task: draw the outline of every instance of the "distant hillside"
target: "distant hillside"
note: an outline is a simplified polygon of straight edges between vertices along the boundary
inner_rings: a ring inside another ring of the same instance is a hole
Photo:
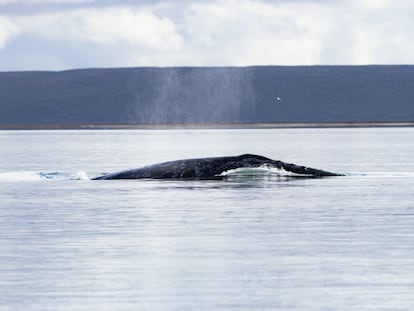
[[[85,69],[56,72],[0,72],[0,124],[14,124],[18,125],[37,124],[149,124],[172,123],[260,123],[285,122],[414,122],[414,66],[262,66],[258,67],[211,67],[142,68],[108,69]]]

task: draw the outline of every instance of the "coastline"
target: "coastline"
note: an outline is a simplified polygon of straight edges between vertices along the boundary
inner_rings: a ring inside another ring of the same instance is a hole
[[[0,124],[0,130],[125,130],[129,129],[144,130],[151,130],[184,129],[270,129],[307,128],[365,128],[398,127],[414,127],[414,122],[313,122],[309,123],[297,122],[290,122],[288,123],[174,123],[152,124]]]

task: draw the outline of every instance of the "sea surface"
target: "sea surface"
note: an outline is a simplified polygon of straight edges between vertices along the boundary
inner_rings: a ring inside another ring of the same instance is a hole
[[[0,310],[323,310],[414,310],[414,128],[367,128],[313,129],[84,130],[32,131],[0,131]],[[89,179],[101,174],[175,159],[242,154],[254,153],[280,160],[346,174],[346,176],[317,179],[293,178],[269,174],[240,176],[221,181],[131,180],[94,181]]]

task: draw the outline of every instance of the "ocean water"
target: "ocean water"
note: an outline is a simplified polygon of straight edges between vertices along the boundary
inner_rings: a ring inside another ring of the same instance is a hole
[[[0,131],[0,310],[414,310],[414,128],[343,129],[144,130]],[[174,181],[164,180],[94,181],[89,178],[105,173],[175,159],[239,154],[254,153],[289,162],[342,173],[347,176],[318,179],[294,179],[275,176],[247,176],[221,181]]]

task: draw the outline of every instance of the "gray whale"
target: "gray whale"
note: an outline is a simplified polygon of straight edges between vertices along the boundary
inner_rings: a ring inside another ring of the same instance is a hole
[[[337,176],[341,176],[342,174],[335,173],[303,166],[287,163],[277,160],[273,160],[260,155],[246,154],[237,156],[214,157],[178,160],[161,163],[134,169],[117,172],[93,178],[95,180],[130,179],[225,179],[223,173],[232,170],[240,168],[252,168],[267,167],[286,170],[285,171],[296,174],[301,177],[314,177]]]

